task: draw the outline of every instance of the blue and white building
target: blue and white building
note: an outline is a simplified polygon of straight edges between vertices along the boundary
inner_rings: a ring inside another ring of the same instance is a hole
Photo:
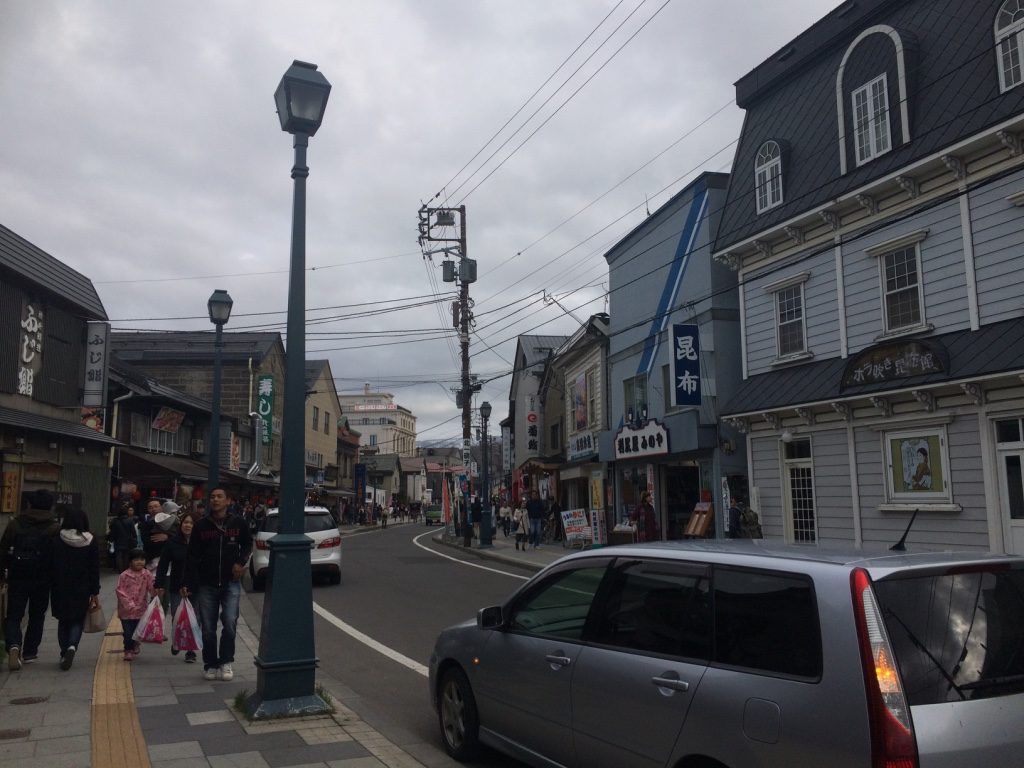
[[[717,514],[708,534],[722,533],[722,507],[731,490],[742,492],[746,488],[744,446],[732,429],[719,430],[720,403],[740,384],[739,323],[735,273],[711,259],[711,246],[725,200],[727,174],[704,173],[680,191],[605,254],[610,276],[610,323],[608,335],[608,428],[600,433],[600,459],[607,467],[607,491],[612,511],[609,528],[629,518],[644,490],[651,491],[661,539],[680,539],[697,504],[711,502]]]

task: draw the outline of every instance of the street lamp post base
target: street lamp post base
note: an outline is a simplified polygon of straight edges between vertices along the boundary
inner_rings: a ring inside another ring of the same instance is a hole
[[[248,701],[249,716],[251,720],[261,720],[329,714],[334,711],[333,707],[325,702],[320,696],[314,694],[282,699],[263,700],[258,693],[250,697]]]

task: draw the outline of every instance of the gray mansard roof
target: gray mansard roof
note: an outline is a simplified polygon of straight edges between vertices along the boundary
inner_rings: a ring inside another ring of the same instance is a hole
[[[911,163],[941,152],[965,138],[991,128],[1024,111],[1024,85],[1000,94],[994,38],[994,19],[1002,0],[860,0],[844,3],[786,45],[736,83],[737,104],[747,111],[736,153],[726,203],[714,250],[719,253],[803,212],[815,209],[870,182],[891,175]],[[847,127],[847,174],[841,174],[837,82],[843,65],[843,87],[838,88],[847,126],[851,118],[850,87],[859,87],[885,71],[889,98],[891,150],[858,167],[851,153],[851,129]],[[783,203],[758,216],[756,209],[754,167],[758,150],[768,140],[779,142],[782,151]],[[905,82],[908,142],[903,141],[901,84]],[[902,77],[895,53],[897,37],[903,53]],[[875,27],[876,34],[869,34],[851,50],[859,35]]]
[[[755,414],[781,408],[821,404],[878,394],[891,390],[967,381],[1004,374],[1015,375],[1024,372],[1024,319],[1013,319],[984,326],[978,331],[962,330],[925,337],[948,355],[947,372],[932,373],[878,383],[843,388],[841,384],[848,359],[836,358],[784,368],[747,378],[722,410],[723,417]]]

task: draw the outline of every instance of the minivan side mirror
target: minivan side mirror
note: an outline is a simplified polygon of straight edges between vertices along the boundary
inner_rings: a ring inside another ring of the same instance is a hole
[[[477,625],[479,629],[489,630],[490,629],[497,629],[503,626],[502,606],[492,606],[478,610],[477,618]]]

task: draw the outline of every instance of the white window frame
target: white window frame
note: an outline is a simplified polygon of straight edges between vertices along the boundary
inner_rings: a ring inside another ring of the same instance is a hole
[[[587,390],[587,402],[588,424],[588,429],[596,429],[599,425],[597,410],[597,395],[598,377],[596,368],[591,368],[586,372]]]
[[[952,485],[950,473],[948,436],[946,426],[934,424],[915,428],[904,427],[899,430],[882,432],[886,479],[886,493],[889,502],[896,504],[947,505],[952,503]],[[938,489],[923,490],[906,488],[910,484],[902,472],[900,478],[895,477],[897,470],[909,471],[904,458],[894,456],[894,446],[909,446],[911,450],[915,443],[928,443],[932,448],[928,457],[929,483],[940,482],[942,487]],[[937,446],[939,457],[935,456]]]
[[[863,165],[890,151],[892,147],[889,98],[888,93],[887,74],[883,73],[851,92],[851,116],[853,124],[853,139],[856,162],[857,166]],[[863,119],[858,113],[858,99],[863,96],[866,115]],[[885,98],[884,108],[880,111],[876,103],[879,93]],[[862,146],[861,138],[865,139]]]
[[[760,147],[755,160],[755,196],[758,215],[782,204],[783,200],[782,156],[780,145],[772,140],[768,140]]]
[[[318,406],[314,405],[312,408],[312,431],[318,431],[319,425],[319,415],[320,411]]]
[[[1024,83],[1024,0],[1006,0],[997,11],[994,24],[995,53],[1001,94]],[[1016,57],[1016,62],[1013,68],[1017,71],[1013,82],[1008,82],[1008,71],[1006,67],[1006,55]],[[1011,16],[1009,20],[1004,20],[1004,14]]]
[[[883,324],[883,336],[889,336],[907,333],[927,328],[923,286],[923,274],[920,246],[919,242],[888,249],[877,255],[878,262],[880,293],[881,312]],[[889,308],[887,299],[890,294],[910,290],[909,286],[890,292],[887,287],[887,259],[897,254],[913,249],[915,269],[917,278],[916,291],[919,317],[916,323],[898,326],[893,326],[889,313]]]
[[[810,356],[807,334],[806,292],[804,286],[810,276],[810,272],[803,272],[798,274],[789,276],[764,286],[764,291],[772,295],[773,326],[775,334],[776,360],[785,362]],[[800,301],[801,349],[797,351],[782,353],[781,342],[780,328],[781,324],[779,303],[782,292],[794,288],[798,288]]]

